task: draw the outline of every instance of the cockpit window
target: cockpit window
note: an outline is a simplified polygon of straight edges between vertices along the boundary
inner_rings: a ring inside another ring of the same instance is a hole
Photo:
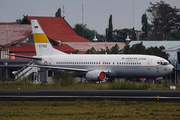
[[[162,62],[157,62],[157,64],[162,65],[168,65],[170,63],[168,62],[164,62],[160,61]]]
[[[168,65],[168,62],[164,62],[163,65]]]

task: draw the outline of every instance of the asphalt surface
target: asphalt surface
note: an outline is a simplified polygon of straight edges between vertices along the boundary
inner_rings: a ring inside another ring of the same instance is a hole
[[[176,102],[180,102],[180,90],[0,90],[0,100],[3,101],[18,101],[23,100],[38,101],[42,100],[47,101],[71,101],[79,99],[82,100],[117,100],[126,101],[124,100],[133,101],[161,101]]]

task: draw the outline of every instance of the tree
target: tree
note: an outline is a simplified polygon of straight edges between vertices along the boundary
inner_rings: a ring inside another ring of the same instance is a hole
[[[79,52],[79,50],[77,49],[72,53],[74,54],[78,54]]]
[[[100,52],[98,49],[97,54],[105,54],[106,52],[106,50],[104,50],[101,48]]]
[[[171,31],[170,35],[168,39],[173,40],[180,40],[180,30],[176,29],[172,31]]]
[[[59,8],[55,14],[55,17],[61,17],[61,8]]]
[[[87,39],[92,41],[94,37],[94,33],[91,29],[90,31],[86,26],[86,24],[76,24],[73,28],[76,33],[81,36]],[[84,34],[81,32],[84,31]]]
[[[161,51],[166,48],[164,46],[160,46],[159,49],[156,45],[155,47],[150,47],[146,49],[146,54],[150,55],[154,55],[157,56],[162,57],[168,60],[169,54]]]
[[[168,54],[164,52],[161,51],[166,48],[164,46],[160,46],[159,49],[157,46],[153,47],[150,47],[146,49],[146,48],[143,44],[143,42],[139,42],[141,43],[135,44],[131,47],[129,45],[125,46],[123,53],[124,54],[142,54],[153,55],[157,56],[162,57],[168,60],[169,54]]]
[[[101,51],[96,51],[94,47],[91,48],[87,50],[85,54],[107,54],[105,53],[110,54],[118,54],[119,52],[119,47],[116,43],[116,45],[109,49],[107,46],[106,49],[107,50],[103,50],[101,47]]]
[[[130,30],[129,35],[131,35],[131,39],[134,40],[136,40],[136,35],[134,27],[131,29]]]
[[[116,43],[115,46],[114,45],[111,49],[111,54],[118,54],[119,52],[119,47]]]
[[[151,5],[147,10],[147,11],[149,14],[152,25],[152,34],[151,39],[162,40],[163,40],[168,38],[171,31],[177,28],[178,29],[180,29],[180,10],[175,7],[173,8],[168,4],[163,1],[159,1],[161,2],[156,2],[156,4],[152,4],[150,1],[150,5]]]
[[[96,54],[97,52],[93,46],[92,48],[87,50],[85,54]]]
[[[75,24],[75,27],[74,25],[73,30],[80,36],[82,36],[82,29],[85,29],[86,27],[86,25],[82,24]]]
[[[22,20],[21,19],[17,19],[16,21],[19,25],[20,24]]]
[[[112,34],[113,30],[112,19],[112,15],[110,15],[108,28],[106,28],[106,35],[107,41],[112,41],[113,39],[113,35]]]
[[[92,41],[94,37],[94,30],[90,30],[90,29],[86,27],[86,24],[75,24],[75,27],[74,25],[73,29],[78,35],[83,37],[87,39]],[[97,33],[96,36],[98,40],[99,41],[103,41],[103,35],[101,35],[96,32]],[[82,33],[82,29],[84,32],[84,36]]]
[[[123,29],[118,29],[120,30],[117,29],[113,30],[114,36],[113,35],[114,40],[112,41],[117,42],[122,42],[123,41],[124,42],[127,37],[127,35],[129,35],[131,40],[136,40],[136,36],[134,28],[130,29],[125,28]]]
[[[148,22],[147,16],[146,13],[144,13],[141,18],[141,22],[142,26],[141,31],[142,29],[143,33],[141,37],[143,40],[147,39],[148,35],[148,31],[150,30],[148,30],[150,26]]]
[[[146,54],[146,48],[143,44],[143,42],[138,43],[140,44],[136,44],[132,45],[131,49],[131,53],[134,54]]]

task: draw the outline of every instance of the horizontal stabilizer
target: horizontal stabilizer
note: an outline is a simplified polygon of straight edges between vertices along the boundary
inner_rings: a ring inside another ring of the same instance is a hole
[[[24,58],[33,59],[38,60],[42,60],[42,58],[38,57],[25,56],[21,55],[16,55],[8,54],[4,54],[6,55],[19,57]]]

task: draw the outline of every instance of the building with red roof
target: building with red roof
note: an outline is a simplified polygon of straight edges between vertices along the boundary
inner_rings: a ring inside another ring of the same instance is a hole
[[[116,44],[118,45],[120,50],[123,49],[126,44],[125,42],[91,42],[87,43],[83,42],[64,42],[64,44],[70,45],[68,46],[75,48],[73,49],[77,49],[81,52],[79,53],[82,54],[86,53],[87,50],[93,47],[94,47],[95,50],[100,51],[101,51],[101,49],[105,50],[107,48],[105,47],[112,48]]]
[[[12,53],[19,55],[33,56],[36,55],[35,49],[34,46],[34,42],[32,34],[31,24],[31,20],[34,19],[38,20],[38,21],[42,28],[45,33],[49,39],[54,48],[55,48],[69,54],[74,52],[77,48],[79,50],[79,54],[83,54],[89,49],[93,47],[97,50],[106,49],[106,47],[110,48],[116,44],[118,45],[121,50],[125,45],[126,44],[123,42],[105,42],[107,43],[101,42],[93,42],[78,35],[75,32],[72,28],[66,21],[64,18],[60,17],[48,17],[28,16],[24,16],[24,17],[20,23],[21,24],[15,23],[0,23],[0,45],[2,45],[5,49],[9,49],[9,52]],[[21,59],[23,58],[16,57],[16,59]]]
[[[0,25],[17,25],[19,23],[15,22],[11,22],[9,23],[4,22],[0,23]]]
[[[91,41],[84,38],[76,34],[69,24],[67,23],[63,17],[37,17],[29,16],[25,17],[22,21],[21,24],[30,24],[30,21],[33,19],[39,20],[38,21],[42,28],[45,33],[48,37],[49,38],[56,41],[67,42],[91,42]]]
[[[26,25],[12,24],[6,23],[8,24],[0,24],[0,43],[2,46],[11,45],[21,41],[22,40],[26,39],[26,38],[31,34],[32,30],[30,25]]]
[[[92,42],[76,34],[74,31],[64,19],[60,17],[31,17],[25,16],[21,22],[20,24],[16,23],[0,23],[0,43],[5,49],[9,49],[9,52],[12,53],[19,55],[23,55],[32,56],[36,55],[36,54],[33,41],[31,25],[31,19],[37,19],[39,22],[42,28],[52,44],[54,48],[55,48],[69,54],[75,51],[75,49],[67,44],[59,44],[66,41],[67,42],[71,41],[76,42]],[[21,59],[23,58],[16,57],[16,59]]]

